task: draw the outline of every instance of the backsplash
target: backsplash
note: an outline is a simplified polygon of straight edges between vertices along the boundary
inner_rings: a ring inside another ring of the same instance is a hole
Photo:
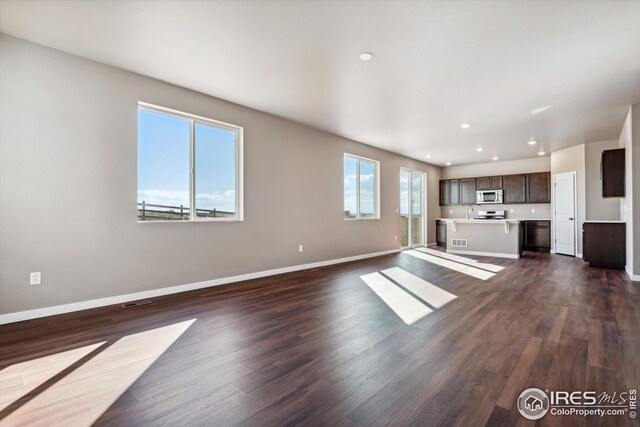
[[[551,204],[496,204],[472,205],[474,211],[470,213],[470,218],[476,217],[479,210],[505,210],[506,218],[521,219],[551,219]],[[464,218],[466,215],[467,206],[441,206],[441,218]],[[535,208],[535,212],[531,211]]]

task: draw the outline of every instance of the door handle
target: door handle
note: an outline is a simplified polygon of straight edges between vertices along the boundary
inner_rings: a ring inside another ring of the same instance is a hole
[[[571,220],[569,221],[573,221],[574,219],[575,218],[571,217],[567,219]]]

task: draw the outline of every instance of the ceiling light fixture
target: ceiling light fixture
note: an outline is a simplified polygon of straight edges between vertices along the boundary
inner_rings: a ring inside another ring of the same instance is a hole
[[[373,58],[373,54],[370,52],[362,52],[359,56],[359,58],[363,61],[368,61],[372,59]]]
[[[527,142],[530,145],[534,145],[538,142],[536,140],[532,139]]]
[[[446,162],[445,165],[447,166],[451,166],[452,163],[450,162]]]
[[[546,154],[545,151],[539,151],[537,154],[541,156],[545,155]]]
[[[460,127],[464,129],[468,129],[470,126],[470,124],[466,123],[462,123],[461,125],[460,123]]]
[[[478,152],[482,152],[483,150],[483,148],[481,147],[477,147],[475,150]]]
[[[499,157],[498,156],[494,156],[493,155],[492,160],[495,161],[499,160]]]
[[[426,158],[428,159],[432,157],[431,156],[430,154],[426,154],[425,157]]]

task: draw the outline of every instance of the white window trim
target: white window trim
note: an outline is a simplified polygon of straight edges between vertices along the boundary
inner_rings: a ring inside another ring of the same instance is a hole
[[[244,131],[243,127],[172,109],[151,104],[144,102],[138,102],[138,109],[172,116],[189,120],[189,168],[190,172],[189,180],[190,190],[189,188],[190,219],[178,221],[172,220],[148,221],[138,221],[138,223],[195,223],[218,222],[237,222],[244,221],[244,189],[243,152],[244,142],[243,137]],[[205,218],[199,219],[196,214],[195,196],[196,192],[195,183],[195,124],[210,125],[231,131],[236,134],[235,149],[235,169],[236,173],[235,186],[235,215],[230,218]]]
[[[344,217],[344,205],[343,208],[343,214],[344,220],[350,221],[359,220],[377,220],[381,219],[380,212],[380,162],[376,160],[348,153],[343,153],[343,183],[344,181],[344,158],[349,157],[357,160],[356,165],[356,218],[350,218]],[[360,217],[360,161],[362,160],[373,163],[375,168],[375,174],[374,203],[375,215],[371,217]],[[343,189],[343,200],[344,198],[344,187]]]

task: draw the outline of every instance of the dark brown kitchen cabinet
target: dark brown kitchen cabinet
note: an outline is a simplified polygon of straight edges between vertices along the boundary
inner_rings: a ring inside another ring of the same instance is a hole
[[[601,167],[602,191],[602,197],[625,197],[625,149],[616,149],[612,150],[605,150],[602,152]]]
[[[626,224],[621,222],[583,222],[583,260],[589,262],[589,266],[593,267],[617,269],[624,269],[626,261]]]
[[[440,206],[446,206],[450,205],[450,184],[448,180],[441,180],[440,183]]]
[[[466,179],[460,179],[460,205],[468,205],[475,204],[476,200],[476,178],[470,178]]]
[[[492,177],[482,177],[476,178],[476,190],[487,190],[502,189],[502,176],[494,176]]]
[[[440,180],[440,206],[459,205],[460,203],[460,180],[456,179],[450,180]]]
[[[436,220],[436,241],[438,246],[447,246],[447,226],[446,222],[440,220]]]
[[[526,174],[518,174],[516,175],[507,175],[502,177],[503,183],[503,202],[506,204],[517,204],[526,203]]]
[[[521,226],[522,230],[521,237],[522,250],[544,252],[549,252],[551,245],[551,238],[550,221],[540,220],[527,220],[521,222]]]
[[[526,185],[526,197],[527,203],[550,203],[551,193],[551,181],[549,172],[543,172],[539,173],[533,173],[527,174]]]
[[[490,190],[494,190],[503,189],[503,177],[501,176],[492,176],[494,177],[490,177]]]
[[[476,188],[478,191],[483,190],[489,190],[490,188],[490,177],[479,177],[481,178],[476,178]]]
[[[456,179],[451,179],[450,181],[449,179],[450,191],[450,205],[459,205],[460,203],[460,180]]]

